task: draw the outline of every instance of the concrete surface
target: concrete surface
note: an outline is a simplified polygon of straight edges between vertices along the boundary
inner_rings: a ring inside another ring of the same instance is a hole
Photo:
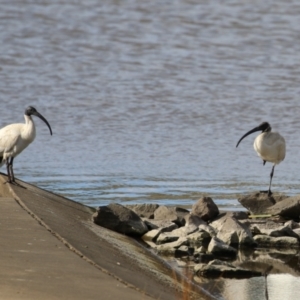
[[[168,299],[212,299],[198,287],[185,281],[160,259],[132,238],[111,231],[96,225],[90,220],[94,209],[23,182],[18,181],[23,187],[6,184],[6,176],[0,175],[0,293],[0,299],[125,299],[131,300]]]

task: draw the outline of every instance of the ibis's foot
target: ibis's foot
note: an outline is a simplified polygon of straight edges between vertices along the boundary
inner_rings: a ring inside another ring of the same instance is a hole
[[[273,194],[270,190],[266,190],[264,191],[260,191],[260,193],[265,193],[269,195],[267,196],[271,196]]]
[[[15,181],[11,181],[9,180],[4,183],[5,184],[9,183],[22,188],[27,189],[25,187]]]

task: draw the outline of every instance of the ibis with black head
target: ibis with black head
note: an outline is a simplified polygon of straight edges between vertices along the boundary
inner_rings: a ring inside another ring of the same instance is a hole
[[[50,125],[46,119],[33,107],[29,106],[25,111],[24,117],[25,119],[25,123],[10,124],[0,129],[0,167],[5,163],[7,168],[8,182],[11,183],[16,184],[15,177],[14,179],[13,164],[14,158],[22,152],[28,145],[32,143],[36,135],[36,131],[34,122],[31,116],[36,116],[43,120],[48,127],[52,136],[52,130]]]
[[[273,178],[275,166],[284,160],[286,152],[286,146],[285,139],[277,132],[271,132],[272,128],[268,122],[263,122],[258,126],[249,131],[241,137],[236,146],[237,147],[244,138],[254,132],[261,131],[261,133],[255,138],[254,143],[254,148],[259,157],[263,160],[263,166],[267,162],[274,163],[270,174],[270,179],[269,188],[267,192],[269,196],[272,195],[271,188],[272,178]]]

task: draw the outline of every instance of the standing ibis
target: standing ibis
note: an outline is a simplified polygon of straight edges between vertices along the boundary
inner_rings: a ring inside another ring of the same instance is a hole
[[[267,192],[269,196],[272,194],[271,189],[271,184],[274,173],[274,169],[277,164],[284,160],[286,151],[286,145],[285,140],[279,133],[270,131],[272,128],[268,122],[262,122],[259,126],[254,128],[242,136],[238,142],[236,148],[244,138],[252,133],[259,131],[263,131],[254,139],[254,148],[258,155],[263,161],[263,166],[267,162],[273,163],[272,170],[270,174],[270,180],[269,189]]]
[[[35,139],[36,133],[35,125],[32,116],[34,115],[38,117],[45,122],[49,129],[52,136],[52,131],[50,125],[46,119],[33,107],[29,106],[25,111],[24,117],[25,119],[25,124],[21,123],[8,125],[0,129],[0,167],[6,162],[8,179],[8,182],[16,184],[13,171],[13,162],[14,158],[24,150]]]

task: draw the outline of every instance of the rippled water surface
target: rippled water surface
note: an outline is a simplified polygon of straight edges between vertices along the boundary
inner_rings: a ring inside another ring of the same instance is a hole
[[[300,57],[300,4],[297,0],[283,1],[179,1],[98,1],[94,0],[76,1],[67,0],[17,1],[0,1],[0,95],[2,104],[0,125],[23,121],[24,108],[32,104],[49,120],[54,133],[51,138],[44,123],[37,119],[37,139],[15,161],[15,174],[19,178],[88,205],[97,206],[112,202],[131,203],[155,202],[162,204],[188,207],[203,194],[211,196],[222,209],[241,209],[236,199],[239,195],[268,187],[271,164],[263,166],[253,149],[254,134],[248,137],[235,149],[236,142],[246,132],[264,121],[268,122],[285,137],[287,145],[287,157],[275,170],[273,190],[292,195],[300,192],[299,174],[300,120]]]
[[[278,3],[254,1],[164,1],[157,2],[125,1],[88,1],[1,1],[0,20],[0,93],[2,101],[1,126],[14,122],[22,122],[26,105],[33,105],[50,121],[54,134],[51,138],[46,126],[37,119],[37,140],[15,160],[15,172],[17,177],[92,206],[104,205],[112,201],[130,203],[157,202],[161,204],[189,206],[202,195],[210,195],[223,209],[240,209],[236,197],[250,191],[267,188],[271,164],[264,166],[251,147],[255,136],[248,136],[236,150],[235,145],[242,134],[266,120],[286,138],[287,154],[285,161],[275,169],[273,189],[291,195],[299,192],[298,151],[300,144],[299,134],[300,48],[299,30],[300,22],[300,4],[296,1]]]

